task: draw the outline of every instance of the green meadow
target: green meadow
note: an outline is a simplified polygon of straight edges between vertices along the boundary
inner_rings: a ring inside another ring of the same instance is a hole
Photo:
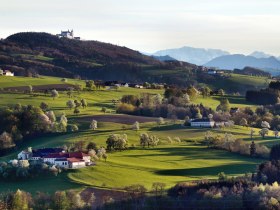
[[[89,107],[82,109],[80,115],[74,115],[73,110],[69,110],[66,106],[66,101],[69,99],[65,92],[59,92],[59,97],[53,100],[49,95],[40,94],[6,93],[0,94],[0,108],[18,103],[25,105],[30,104],[39,106],[41,102],[48,102],[50,110],[54,110],[58,117],[62,113],[66,113],[70,123],[76,123],[80,129],[77,133],[57,134],[52,134],[30,140],[19,146],[17,150],[6,156],[0,158],[0,161],[14,159],[19,152],[27,147],[39,148],[60,146],[73,143],[82,140],[86,142],[94,142],[101,146],[106,146],[106,140],[111,133],[126,133],[129,141],[130,150],[108,153],[108,161],[101,160],[97,161],[96,166],[75,170],[69,170],[54,177],[42,177],[25,181],[0,183],[0,191],[15,190],[19,188],[34,193],[38,191],[53,192],[57,190],[76,189],[81,189],[87,186],[110,189],[121,189],[128,185],[141,184],[150,189],[153,182],[163,182],[169,187],[179,182],[207,179],[216,179],[219,172],[224,172],[231,177],[255,171],[257,164],[265,160],[252,158],[220,150],[210,149],[200,144],[204,137],[205,133],[208,129],[181,127],[182,121],[172,122],[166,119],[166,124],[159,126],[153,121],[140,124],[140,131],[132,131],[131,125],[114,122],[98,122],[98,129],[94,131],[89,129],[89,121],[83,116],[93,120],[95,115],[102,115],[111,114],[117,117],[112,99],[119,99],[126,94],[138,95],[145,92],[163,94],[163,90],[152,90],[128,88],[121,88],[117,90],[103,90],[75,92],[73,99],[87,99]],[[61,78],[46,77],[40,78],[0,77],[0,88],[7,87],[48,84],[61,84]],[[219,134],[230,133],[249,142],[250,128],[235,126],[231,128],[219,129],[211,129],[214,133]],[[152,148],[143,148],[139,146],[139,135],[143,132],[157,135],[162,142],[156,147]],[[219,97],[212,97],[206,98],[198,97],[193,103],[201,104],[214,108],[219,104]],[[242,96],[228,96],[232,107],[253,106],[247,103]],[[256,142],[270,146],[280,141],[270,137],[263,139],[255,135]],[[84,85],[84,81],[68,79],[68,83]],[[172,138],[179,137],[181,142],[168,142],[168,137]],[[109,112],[105,114],[101,112],[101,107],[106,107]],[[130,118],[134,116],[126,116]]]

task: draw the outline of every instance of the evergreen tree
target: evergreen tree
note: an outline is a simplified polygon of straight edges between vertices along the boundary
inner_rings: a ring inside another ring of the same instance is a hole
[[[250,146],[250,156],[254,156],[256,153],[256,146],[254,142],[253,140]]]

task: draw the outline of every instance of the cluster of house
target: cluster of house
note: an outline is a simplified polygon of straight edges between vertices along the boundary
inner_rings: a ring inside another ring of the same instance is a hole
[[[104,84],[106,86],[114,86],[123,87],[127,87],[138,88],[142,89],[145,87],[141,84],[136,84],[128,83],[124,83],[116,81],[105,81]]]
[[[56,35],[60,38],[66,38],[71,39],[80,40],[80,37],[75,37],[74,34],[73,28],[70,32],[69,28],[67,31],[61,31],[61,33]]]
[[[130,83],[115,81],[106,81],[102,83],[103,86],[116,87],[116,86],[119,87],[125,87],[138,88],[140,89],[147,88],[149,88],[143,85],[144,84]],[[165,87],[164,84],[153,84],[155,85],[157,89],[163,89]]]
[[[209,69],[207,73],[210,75],[223,75],[225,72],[222,70]]]
[[[0,69],[0,76],[14,76],[14,73],[8,70],[4,70]]]
[[[73,169],[78,168],[82,168],[87,166],[92,165],[91,159],[90,155],[82,152],[67,152],[61,148],[51,148],[35,149],[29,148],[26,150],[21,151],[18,155],[18,160],[39,161],[43,162],[44,163],[52,164],[63,168],[71,168]]]

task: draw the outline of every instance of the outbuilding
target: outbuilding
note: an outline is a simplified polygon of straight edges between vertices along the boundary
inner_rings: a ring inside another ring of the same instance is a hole
[[[191,127],[203,127],[210,128],[214,127],[215,123],[216,122],[212,119],[208,118],[203,118],[201,119],[197,119],[191,120],[190,125],[191,123]]]

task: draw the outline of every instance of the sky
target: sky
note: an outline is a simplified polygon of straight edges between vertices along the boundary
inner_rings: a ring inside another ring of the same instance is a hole
[[[193,47],[221,49],[234,53],[248,54],[256,50],[280,56],[280,0],[274,0],[46,0],[0,0],[0,37],[5,38],[13,33],[32,31],[56,34],[63,30],[74,29],[75,35],[87,40],[96,40],[128,47],[143,52],[154,52],[159,50],[189,46]]]

